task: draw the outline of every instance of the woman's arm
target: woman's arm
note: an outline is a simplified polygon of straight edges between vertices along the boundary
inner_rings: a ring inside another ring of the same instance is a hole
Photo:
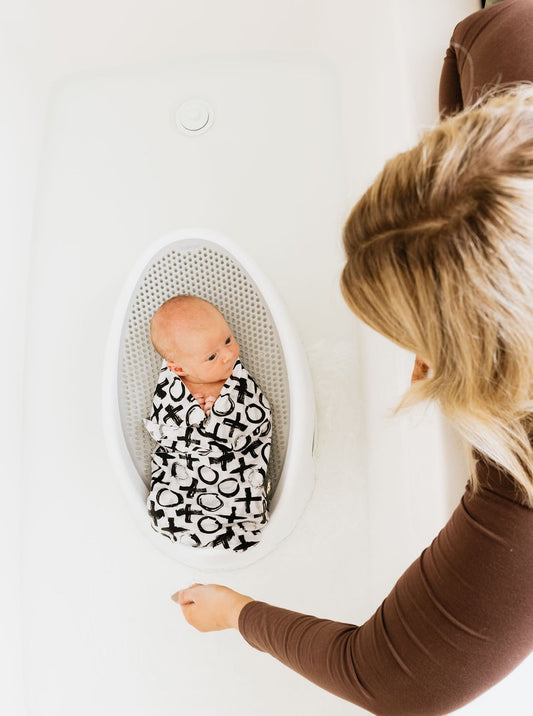
[[[445,56],[441,72],[439,90],[439,110],[441,119],[456,113],[464,108],[460,77],[457,62],[456,50],[453,44],[450,44]]]
[[[510,498],[512,490],[483,489],[474,495],[468,490],[448,523],[433,542],[401,577],[389,595],[371,618],[361,626],[336,622],[290,611],[259,602],[221,587],[206,586],[193,614],[190,603],[186,619],[203,631],[211,628],[205,616],[210,611],[220,629],[237,624],[241,634],[254,647],[269,654],[323,688],[376,714],[430,715],[447,713],[470,701],[509,673],[533,649],[533,512]],[[210,596],[209,608],[204,609],[202,603],[208,592]],[[225,590],[218,604],[214,589]]]
[[[470,701],[509,673],[533,648],[533,511],[495,492],[484,490],[473,496],[469,489],[449,522],[432,543],[401,577],[389,595],[371,618],[360,627],[299,614],[258,602],[251,602],[242,609],[239,620],[240,633],[254,647],[271,654],[288,666],[323,688],[376,714],[430,715],[447,713]]]

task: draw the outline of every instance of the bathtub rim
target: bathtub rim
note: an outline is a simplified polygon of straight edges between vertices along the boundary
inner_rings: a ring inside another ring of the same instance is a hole
[[[274,549],[293,531],[311,497],[315,482],[313,451],[315,440],[316,413],[312,380],[306,355],[294,326],[281,299],[264,273],[248,255],[221,232],[206,228],[192,227],[169,231],[149,245],[141,254],[128,274],[116,301],[105,350],[102,389],[102,418],[108,453],[129,507],[138,526],[158,550],[172,559],[195,569],[221,570],[240,569],[261,559]],[[131,300],[146,269],[153,263],[154,257],[172,244],[191,240],[208,241],[224,249],[240,264],[256,286],[269,309],[278,332],[284,357],[289,391],[289,428],[285,458],[278,485],[270,504],[270,520],[263,529],[261,541],[242,554],[227,550],[199,550],[164,539],[154,531],[150,525],[145,504],[148,491],[128,450],[121,421],[118,395],[119,375],[118,369],[122,335]]]

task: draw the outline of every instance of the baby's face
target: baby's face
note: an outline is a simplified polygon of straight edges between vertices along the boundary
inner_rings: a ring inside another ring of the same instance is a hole
[[[179,339],[179,353],[175,356],[176,360],[167,360],[168,367],[189,382],[205,384],[224,381],[231,375],[233,367],[239,355],[239,347],[230,329],[223,316],[218,311],[214,310],[205,315],[189,331],[180,330]]]

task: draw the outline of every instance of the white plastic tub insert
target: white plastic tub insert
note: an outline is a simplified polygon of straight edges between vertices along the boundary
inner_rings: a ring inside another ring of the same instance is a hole
[[[208,229],[183,229],[170,233],[151,246],[132,271],[119,299],[111,329],[104,373],[104,428],[115,468],[135,518],[144,533],[169,556],[192,567],[214,569],[243,567],[265,555],[292,531],[312,492],[314,481],[312,453],[315,419],[313,388],[305,354],[285,309],[268,281],[250,259],[224,236]],[[270,501],[270,520],[263,530],[261,542],[242,554],[220,549],[194,548],[169,541],[151,528],[146,503],[150,478],[150,456],[154,446],[142,422],[148,415],[162,360],[150,343],[149,326],[152,315],[161,303],[176,294],[193,294],[209,300],[221,310],[239,342],[241,360],[270,401],[273,417],[273,440],[267,480],[267,490]]]

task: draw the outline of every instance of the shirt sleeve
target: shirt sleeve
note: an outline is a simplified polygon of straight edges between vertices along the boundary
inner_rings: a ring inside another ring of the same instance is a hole
[[[439,109],[441,119],[460,111],[464,108],[460,77],[458,68],[456,52],[453,44],[450,44],[445,56],[441,72],[439,90]]]
[[[473,493],[469,488],[447,524],[432,543],[400,578],[392,591],[369,620],[360,626],[323,619],[272,606],[258,601],[250,602],[241,610],[238,629],[250,645],[273,656],[320,687],[375,714],[411,716],[448,713],[467,703],[509,673],[533,648],[533,511],[501,494],[486,489]]]

